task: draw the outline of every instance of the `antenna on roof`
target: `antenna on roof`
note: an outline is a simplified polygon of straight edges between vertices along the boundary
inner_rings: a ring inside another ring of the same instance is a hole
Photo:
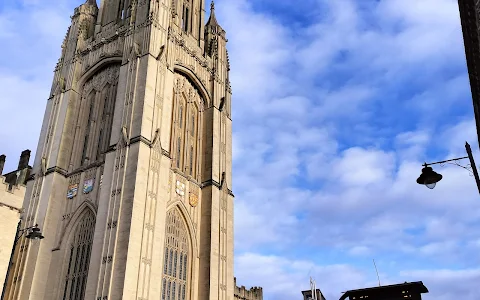
[[[310,283],[312,296],[311,299],[314,300],[319,300],[317,299],[316,288],[316,284],[315,280],[311,277],[310,278]]]
[[[380,288],[381,284],[380,280],[379,275],[376,264],[374,259],[373,258],[373,262],[376,272],[379,285]]]

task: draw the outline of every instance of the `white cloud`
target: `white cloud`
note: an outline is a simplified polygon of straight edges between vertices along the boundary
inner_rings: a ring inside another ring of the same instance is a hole
[[[480,279],[480,269],[453,270],[445,269],[439,270],[420,270],[404,271],[400,273],[401,276],[407,278],[425,278],[423,281],[429,290],[429,293],[422,297],[426,300],[448,300],[461,298],[462,299],[473,300],[478,298],[478,293],[475,288],[479,284],[477,284]]]
[[[261,255],[254,253],[245,253],[236,257],[236,270],[237,282],[249,286],[256,286],[260,285],[264,288],[264,300],[279,299],[301,299],[301,291],[309,289],[309,276],[315,277],[318,289],[320,288],[326,299],[339,299],[344,291],[360,288],[377,286],[378,282],[372,261],[368,259],[368,267],[358,268],[345,264],[319,265],[310,260],[288,259],[273,255]],[[451,300],[460,297],[466,300],[473,300],[477,299],[473,289],[480,278],[480,270],[476,269],[455,270],[451,269],[430,270],[426,269],[410,270],[405,269],[395,274],[388,275],[380,270],[379,274],[382,285],[396,284],[406,282],[422,281],[430,292],[422,295],[422,299],[430,300],[434,299]]]
[[[327,299],[336,299],[340,298],[342,292],[355,287],[361,287],[368,283],[364,273],[351,266],[340,264],[328,265],[320,266],[309,260],[288,259],[273,255],[269,255],[265,256],[254,253],[245,253],[236,257],[236,269],[237,283],[241,283],[247,286],[256,286],[260,285],[263,287],[265,300],[274,299],[301,299],[301,291],[310,290],[309,281],[309,276],[316,278],[317,283],[317,287],[321,289]]]
[[[438,268],[455,263],[465,264],[478,249],[475,243],[462,243],[480,230],[475,222],[480,207],[474,181],[461,168],[449,167],[441,169],[444,179],[433,191],[416,184],[423,160],[451,158],[450,154],[460,153],[465,140],[475,140],[473,123],[464,119],[471,115],[467,76],[458,72],[452,78],[441,74],[464,65],[463,48],[455,1],[438,1],[435,11],[423,3],[414,7],[403,6],[397,1],[382,1],[369,12],[369,21],[354,1],[322,2],[330,9],[324,19],[314,20],[311,26],[300,31],[265,15],[242,2],[243,6],[225,4],[223,13],[232,53],[249,53],[250,48],[258,51],[253,61],[266,69],[261,77],[253,72],[254,84],[251,89],[245,57],[238,69],[231,68],[240,90],[234,94],[237,105],[235,117],[237,145],[241,145],[235,157],[235,184],[242,221],[236,221],[236,248],[241,258],[243,251],[269,251],[289,261],[300,252],[303,257],[315,256],[316,249],[331,249],[346,261],[368,256],[383,257],[394,256],[397,261],[407,260],[421,268],[423,259]],[[287,290],[278,291],[281,282],[264,284],[273,299],[293,299]],[[383,277],[392,283],[402,282],[400,264],[392,264],[390,270]],[[237,274],[245,273],[255,286],[254,268],[237,258]],[[370,274],[357,286],[352,284],[344,289],[373,285],[375,275]],[[268,268],[271,262],[252,255],[259,268]],[[235,22],[235,16],[250,15],[248,26]],[[449,110],[460,106],[464,108],[454,119],[448,119]],[[399,113],[406,116],[402,124],[393,124]],[[272,51],[283,41],[284,52]],[[303,245],[287,249],[276,244]],[[252,40],[237,39],[233,32],[242,37],[249,35]],[[261,61],[270,53],[278,59]],[[262,39],[253,31],[251,27],[260,28]],[[295,70],[289,73],[277,71],[282,69]],[[285,193],[289,188],[299,195]],[[340,276],[338,282],[349,282]],[[427,15],[419,14],[428,7]],[[286,273],[295,277],[290,269]]]
[[[460,293],[463,300],[478,299],[476,287],[480,271],[465,269],[469,265],[479,264],[480,203],[474,181],[465,170],[454,166],[434,167],[445,177],[433,191],[415,184],[423,163],[464,155],[464,141],[471,141],[475,157],[480,157],[472,113],[457,6],[455,0],[317,1],[309,10],[315,18],[302,27],[282,20],[282,16],[261,8],[255,0],[217,0],[217,17],[228,34],[233,88],[234,164],[236,274],[239,284],[264,287],[265,299],[300,299],[302,289],[308,289],[309,271],[329,299],[338,299],[342,291],[376,285],[376,276],[371,265],[371,256],[382,262],[381,276],[383,284],[423,280],[431,292],[425,299],[456,299]],[[0,11],[0,40],[3,45],[2,56],[12,58],[0,63],[1,115],[4,124],[13,124],[11,131],[1,131],[2,150],[8,154],[9,168],[15,167],[20,150],[35,147],[55,63],[69,22],[68,18],[78,1],[35,1],[22,1],[18,7]]]
[[[7,157],[5,171],[10,171],[16,168],[21,151],[25,149],[31,149],[33,153],[29,164],[33,164],[34,153],[36,148],[42,120],[53,77],[53,70],[58,59],[61,43],[70,22],[69,17],[73,10],[72,1],[57,1],[53,2],[37,1],[20,1],[14,4],[6,2],[0,11],[0,29],[0,42],[3,46],[0,52],[2,57],[7,58],[0,63],[0,88],[2,92],[0,96],[0,118],[5,129],[0,133],[1,147],[0,152],[5,153]]]

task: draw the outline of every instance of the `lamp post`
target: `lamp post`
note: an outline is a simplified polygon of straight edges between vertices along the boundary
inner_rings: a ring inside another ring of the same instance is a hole
[[[446,160],[432,163],[424,163],[421,175],[418,177],[417,182],[419,184],[424,185],[432,190],[436,185],[436,183],[440,181],[443,177],[442,175],[435,172],[430,166],[435,164],[439,164],[450,163],[465,159],[469,159],[470,162],[469,167],[460,165],[457,163],[452,163],[467,170],[473,173],[477,186],[479,192],[480,194],[480,181],[477,168],[476,167],[470,146],[467,141],[465,144],[467,155],[468,156]]]
[[[22,229],[20,229],[21,223],[21,221],[18,222],[16,234],[13,245],[9,262],[7,269],[5,280],[2,291],[1,300],[3,300],[5,296],[6,288],[8,283],[8,279],[11,267],[13,263],[13,259],[16,247],[17,244],[20,238],[27,232],[26,238],[33,240],[40,240],[44,238],[37,224],[34,226]]]

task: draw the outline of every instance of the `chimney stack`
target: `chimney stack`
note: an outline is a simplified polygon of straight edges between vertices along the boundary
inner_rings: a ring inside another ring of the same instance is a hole
[[[18,166],[18,170],[20,170],[24,169],[28,167],[31,151],[29,150],[23,150],[21,154]]]
[[[3,170],[6,159],[6,155],[2,155],[4,154],[0,155],[0,175],[2,175]]]

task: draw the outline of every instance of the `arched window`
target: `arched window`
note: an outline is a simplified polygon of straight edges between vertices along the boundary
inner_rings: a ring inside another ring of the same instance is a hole
[[[86,284],[92,244],[95,225],[95,218],[93,213],[91,210],[87,210],[76,226],[72,240],[71,240],[69,252],[67,257],[68,263],[67,272],[65,278],[64,287],[63,300],[79,300],[84,299],[84,295]]]
[[[197,179],[198,168],[199,164],[198,154],[198,137],[200,133],[201,123],[201,115],[200,108],[203,103],[203,99],[194,84],[185,77],[179,74],[175,74],[176,82],[173,93],[172,121],[170,146],[172,157],[171,166],[180,172],[190,176],[194,179]]]
[[[191,0],[184,0],[182,13],[181,26],[184,32],[191,32],[191,23],[190,25],[191,13],[192,9],[191,8]]]
[[[168,269],[168,272],[164,272],[162,283],[162,300],[181,300],[185,299],[186,292],[188,288],[188,282],[187,277],[188,270],[187,258],[190,252],[190,248],[188,231],[184,220],[178,209],[174,208],[167,213],[167,218],[165,241],[165,253],[170,253],[165,255],[164,266],[164,270]]]
[[[120,0],[119,3],[117,15],[117,19],[121,20],[125,19],[125,15],[124,0]]]
[[[88,152],[89,139],[91,128],[93,115],[93,111],[95,102],[95,91],[92,91],[89,95],[87,99],[89,105],[88,116],[88,117],[84,134],[83,142],[83,146],[81,160],[80,165],[83,165],[85,161],[88,157],[87,150]]]
[[[83,84],[82,99],[80,110],[77,114],[78,116],[75,137],[75,141],[71,146],[76,150],[72,156],[72,166],[76,167],[82,166],[86,163],[91,163],[104,160],[104,153],[108,148],[110,140],[112,128],[115,105],[118,83],[119,65],[115,64],[100,70]]]
[[[189,154],[189,175],[193,177],[197,176],[196,175],[196,168],[197,162],[196,158],[197,140],[197,122],[198,118],[197,116],[198,112],[198,108],[196,104],[193,104],[192,106],[190,118],[190,135],[189,146],[190,144],[188,156]]]

